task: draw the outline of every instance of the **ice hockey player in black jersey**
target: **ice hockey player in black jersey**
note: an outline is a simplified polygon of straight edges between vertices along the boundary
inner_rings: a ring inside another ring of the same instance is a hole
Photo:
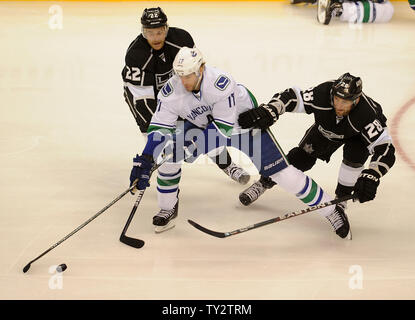
[[[142,133],[146,133],[152,116],[155,110],[157,103],[157,95],[159,91],[167,81],[174,73],[172,66],[173,61],[180,48],[184,46],[190,47],[194,47],[194,42],[190,34],[185,30],[168,26],[167,21],[167,17],[161,8],[150,8],[144,10],[141,18],[142,32],[129,46],[125,57],[125,65],[122,71],[122,76],[124,83],[124,97]]]
[[[395,150],[386,124],[387,120],[382,111],[381,105],[362,92],[362,79],[345,73],[339,79],[322,83],[317,86],[303,91],[296,87],[292,87],[274,95],[270,102],[240,115],[238,121],[242,128],[267,128],[277,121],[280,115],[286,112],[291,112],[313,114],[315,122],[306,132],[298,147],[293,148],[287,155],[290,164],[302,171],[306,171],[312,168],[318,159],[329,162],[332,154],[343,145],[343,160],[340,167],[336,192],[337,197],[354,194],[361,203],[374,199],[381,178],[388,172],[395,162]],[[244,205],[248,205],[258,199],[264,192],[276,184],[266,178],[262,178],[240,194],[240,200]],[[368,168],[364,170],[364,163],[371,156]]]

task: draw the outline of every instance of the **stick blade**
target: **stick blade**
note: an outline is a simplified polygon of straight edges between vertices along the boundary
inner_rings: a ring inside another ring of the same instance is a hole
[[[25,273],[30,269],[31,265],[29,262],[23,269],[23,273]]]
[[[190,224],[197,229],[205,233],[218,238],[224,238],[226,237],[226,233],[221,232],[217,232],[206,228],[193,221],[189,219],[190,220],[187,220],[189,224]]]
[[[143,240],[133,238],[123,235],[121,235],[119,241],[127,245],[138,249],[143,247],[145,243]]]

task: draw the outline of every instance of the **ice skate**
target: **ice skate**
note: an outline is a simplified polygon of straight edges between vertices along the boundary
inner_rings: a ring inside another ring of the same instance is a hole
[[[330,215],[326,217],[330,223],[337,235],[342,238],[346,238],[350,240],[352,239],[352,235],[349,222],[347,216],[342,207],[343,206],[336,205],[335,209],[334,210]]]
[[[272,188],[275,184],[271,179],[272,178],[261,176],[260,180],[254,183],[249,187],[242,192],[240,193],[239,198],[240,202],[244,205],[247,206],[251,204],[255,201],[268,189]]]
[[[227,168],[223,169],[222,170],[233,180],[237,182],[242,185],[243,185],[247,184],[250,179],[250,175],[242,168],[237,166],[235,163],[231,162],[231,163]]]
[[[342,7],[342,3],[339,2],[335,0],[334,1],[330,0],[318,0],[317,15],[317,20],[321,23],[327,25],[330,23],[332,17],[334,16],[339,17],[342,13],[343,9]]]
[[[155,231],[156,233],[160,233],[168,230],[174,227],[175,225],[175,219],[177,218],[178,214],[178,205],[179,201],[178,199],[174,207],[174,208],[169,210],[161,209],[159,213],[153,217],[153,224],[155,227]]]

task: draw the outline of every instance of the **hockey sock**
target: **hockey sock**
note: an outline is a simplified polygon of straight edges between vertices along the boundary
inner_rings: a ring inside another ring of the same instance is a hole
[[[336,190],[336,195],[338,196],[342,196],[347,194],[351,194],[351,193],[356,182],[360,174],[364,167],[356,165],[357,166],[351,166],[347,165],[343,162],[342,161],[340,168],[338,178],[338,184]]]
[[[297,169],[290,164],[288,167],[276,173],[271,176],[272,180],[284,189],[284,190],[293,194],[299,199],[303,202],[309,206],[314,206],[326,202],[333,200],[333,198],[329,195],[311,178],[306,175],[301,171]],[[318,210],[316,212],[324,216],[330,215],[333,211],[333,207],[329,206]]]
[[[177,163],[165,163],[159,168],[158,173],[157,181],[158,201],[159,207],[162,209],[168,210],[172,209],[175,205],[177,201],[177,197],[179,184],[181,177],[181,165]]]
[[[366,1],[346,1],[342,4],[343,8],[343,12],[341,16],[340,15],[340,20],[352,23],[363,23],[384,22],[388,22],[392,18],[394,11],[393,5],[388,1],[381,3],[373,3],[375,2],[364,0]]]

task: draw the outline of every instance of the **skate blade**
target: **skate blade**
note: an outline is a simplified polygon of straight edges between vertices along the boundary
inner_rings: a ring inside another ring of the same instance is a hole
[[[169,230],[175,227],[175,223],[174,221],[170,221],[169,223],[164,226],[155,226],[155,233],[161,233]]]

